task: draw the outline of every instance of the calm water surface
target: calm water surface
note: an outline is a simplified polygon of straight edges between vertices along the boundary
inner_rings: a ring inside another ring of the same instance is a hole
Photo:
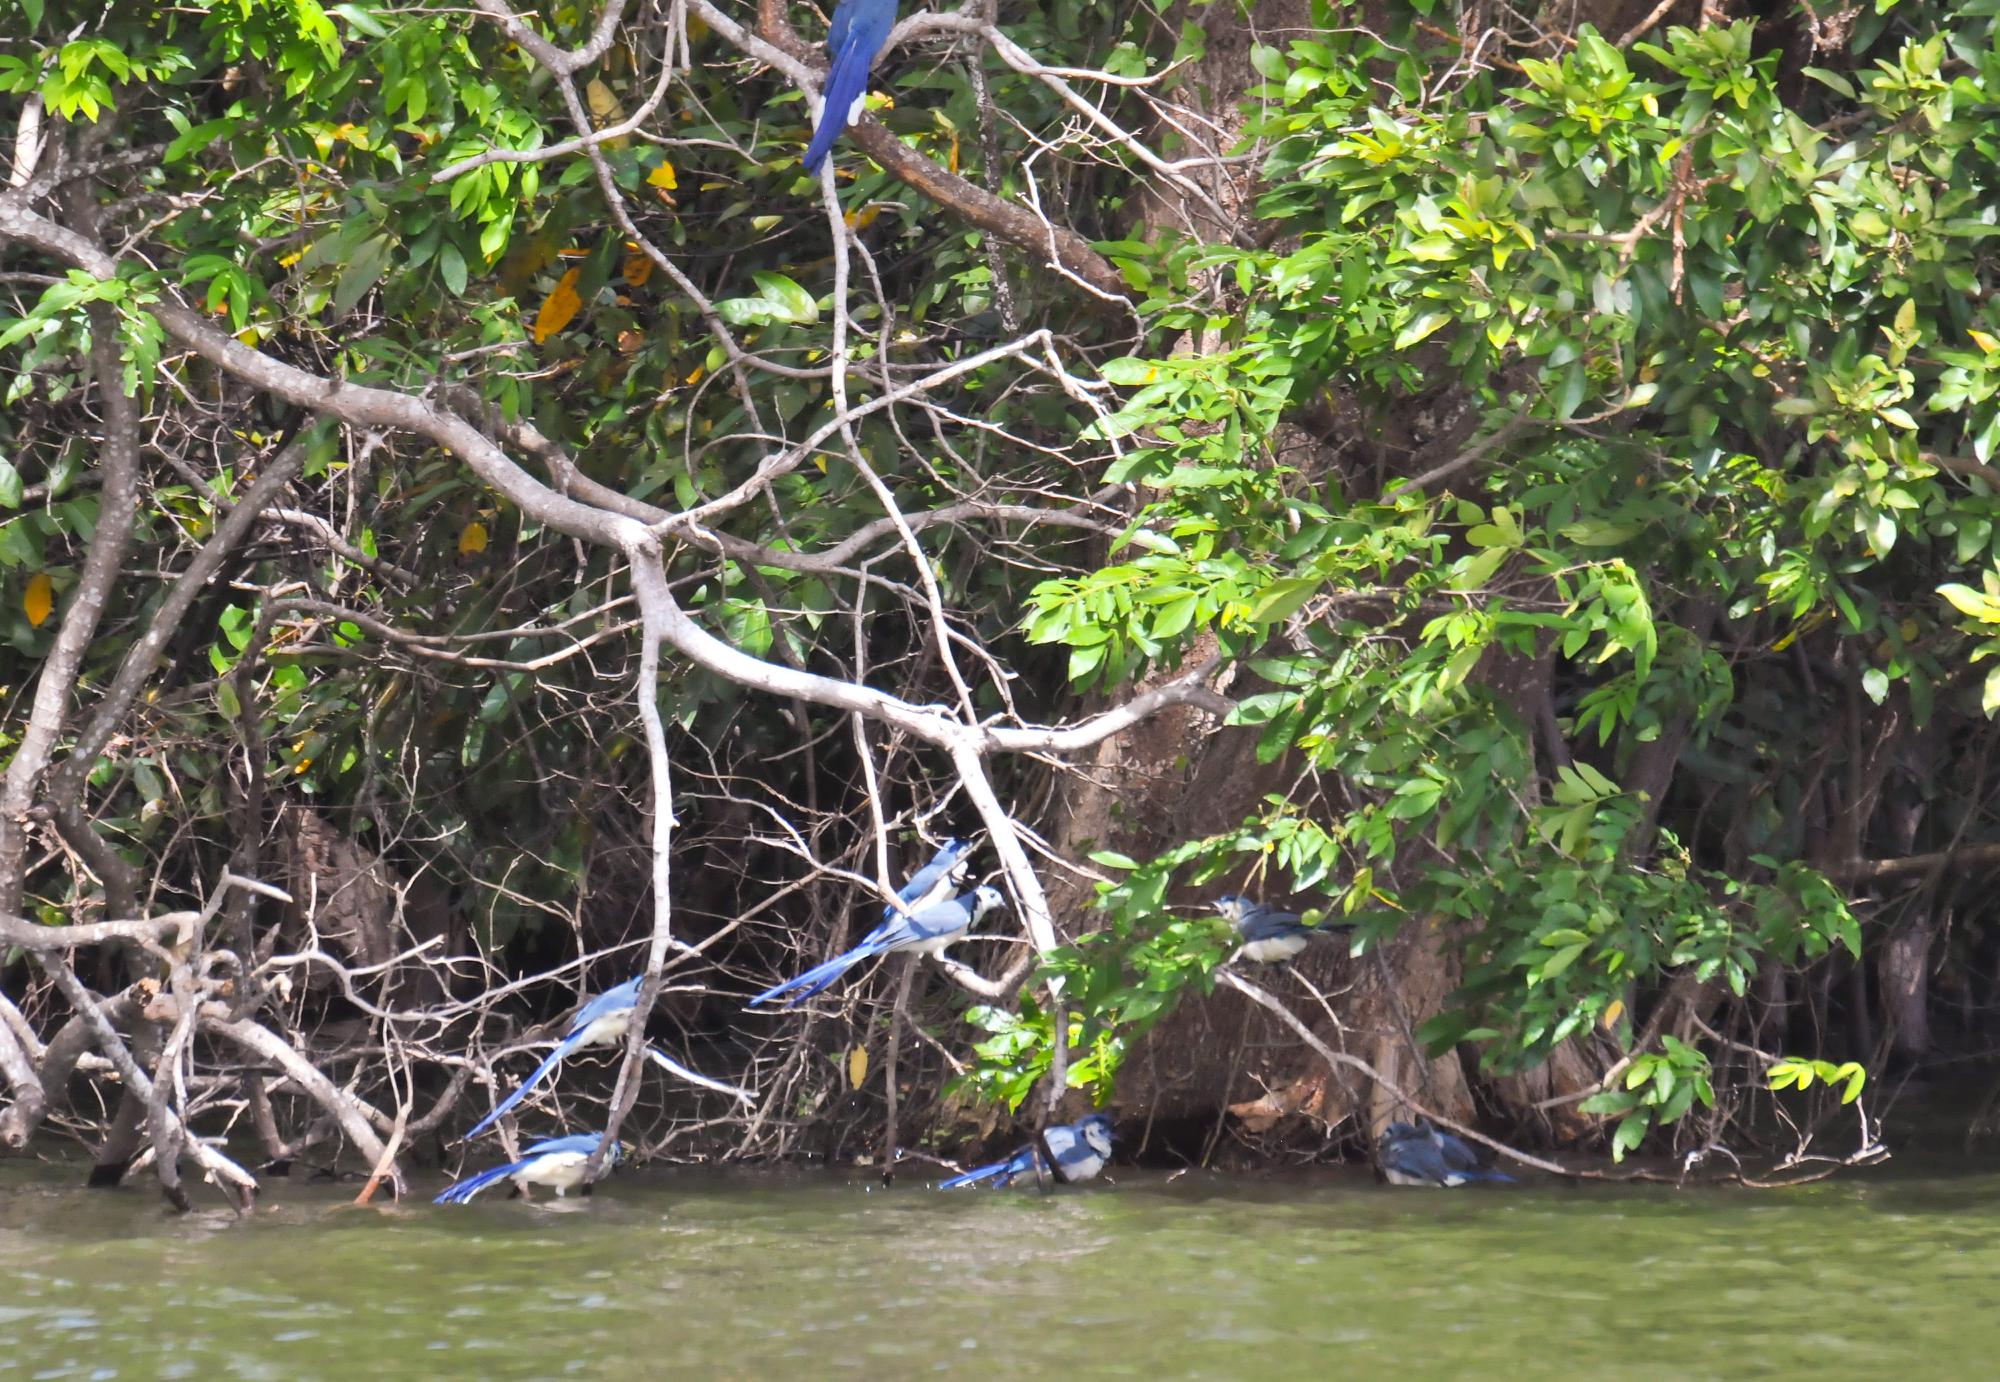
[[[863,1178],[729,1176],[659,1170],[622,1174],[592,1199],[551,1209],[485,1199],[465,1209],[346,1207],[354,1189],[274,1186],[252,1218],[240,1223],[209,1194],[203,1212],[176,1218],[148,1191],[81,1192],[73,1169],[0,1162],[0,1374],[10,1378],[609,1377],[1021,1376],[1056,1368],[1078,1378],[1500,1377],[2000,1377],[2000,1173],[1922,1175],[1902,1168],[1786,1192],[1545,1186],[1434,1192],[1378,1188],[1361,1173],[1260,1180],[1122,1173],[1116,1183],[1059,1193],[938,1194],[914,1183],[885,1193]]]

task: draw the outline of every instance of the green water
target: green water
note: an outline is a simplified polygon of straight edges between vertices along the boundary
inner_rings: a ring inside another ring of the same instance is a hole
[[[862,1179],[637,1171],[620,1175],[592,1199],[548,1209],[489,1199],[464,1208],[344,1206],[353,1189],[274,1186],[251,1218],[240,1222],[208,1194],[201,1212],[177,1218],[145,1190],[82,1192],[73,1170],[0,1162],[0,1376],[42,1378],[558,1377],[1018,1376],[1038,1368],[1088,1377],[1565,1377],[1994,1377],[2000,1365],[2000,1174],[1922,1176],[1901,1168],[1785,1192],[1555,1185],[1446,1191],[1392,1190],[1348,1172],[1271,1180],[1121,1172],[1115,1182],[1065,1192],[936,1193],[914,1183],[885,1192]]]

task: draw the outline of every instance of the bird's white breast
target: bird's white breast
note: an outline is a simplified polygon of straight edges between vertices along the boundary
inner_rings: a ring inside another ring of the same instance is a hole
[[[1304,949],[1309,939],[1306,935],[1274,938],[1247,942],[1241,947],[1240,954],[1256,963],[1272,963],[1292,959]]]
[[[595,1018],[583,1030],[575,1042],[579,1046],[595,1046],[611,1044],[623,1038],[631,1023],[632,1009],[624,1009]]]
[[[588,1154],[580,1152],[560,1152],[546,1155],[538,1158],[514,1177],[518,1181],[554,1188],[561,1191],[577,1188],[582,1182]]]

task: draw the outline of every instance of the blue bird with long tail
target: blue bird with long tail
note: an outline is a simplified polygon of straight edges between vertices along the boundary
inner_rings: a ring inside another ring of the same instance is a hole
[[[1038,1181],[1043,1170],[1050,1170],[1059,1183],[1075,1183],[1096,1177],[1108,1162],[1113,1152],[1113,1122],[1107,1115],[1091,1114],[1073,1124],[1053,1125],[1044,1130],[1041,1142],[1024,1147],[1006,1160],[974,1169],[941,1182],[937,1188],[945,1190],[986,1183],[1004,1187],[1020,1176],[1035,1174]]]
[[[1383,1178],[1395,1185],[1457,1186],[1473,1182],[1515,1183],[1514,1178],[1484,1165],[1482,1157],[1462,1139],[1437,1128],[1424,1118],[1414,1124],[1393,1122],[1383,1132],[1378,1149],[1378,1162]]]
[[[641,977],[636,977],[590,1000],[577,1012],[565,1034],[529,1077],[465,1135],[467,1140],[477,1136],[512,1110],[569,1055],[582,1048],[612,1045],[624,1039],[636,1009]],[[749,1105],[757,1098],[751,1091],[696,1073],[649,1045],[644,1052],[648,1059],[668,1072],[700,1087],[726,1093]]]
[[[991,886],[981,886],[973,891],[905,915],[898,915],[875,928],[855,947],[748,1000],[751,1007],[786,996],[785,1008],[794,1007],[829,987],[854,966],[877,955],[904,953],[927,954],[940,959],[945,949],[960,938],[987,912],[1005,905],[1002,895]]]
[[[1241,944],[1230,957],[1230,962],[1242,957],[1256,963],[1278,963],[1294,959],[1315,937],[1336,934],[1339,929],[1352,929],[1352,923],[1340,924],[1325,922],[1309,926],[1296,914],[1275,909],[1247,897],[1227,894],[1213,903],[1218,913],[1231,923],[1241,937]]]
[[[602,1141],[602,1134],[580,1134],[545,1140],[530,1146],[519,1160],[486,1170],[453,1184],[435,1198],[436,1205],[469,1203],[478,1193],[503,1180],[513,1180],[516,1195],[532,1202],[529,1186],[552,1187],[558,1199],[582,1184],[587,1161]],[[614,1142],[605,1159],[607,1169],[622,1160],[622,1146]]]
[[[845,129],[862,114],[872,65],[886,43],[897,18],[897,0],[840,0],[831,19],[827,44],[831,60],[822,92],[822,110],[802,166],[807,174],[815,174]]]

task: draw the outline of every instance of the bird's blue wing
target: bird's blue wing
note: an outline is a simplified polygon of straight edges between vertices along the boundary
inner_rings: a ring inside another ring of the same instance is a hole
[[[877,931],[887,932],[878,943],[885,952],[893,952],[967,930],[972,922],[973,905],[968,898],[958,898],[930,906]]]
[[[866,94],[870,69],[896,21],[896,0],[842,0],[836,9],[829,32],[830,67],[822,93],[823,109],[802,166],[809,175],[815,172],[858,111],[860,99]]]
[[[1284,938],[1302,934],[1312,934],[1312,930],[1302,924],[1299,915],[1262,907],[1258,907],[1246,914],[1239,929],[1247,942]]]
[[[574,1134],[544,1140],[527,1148],[523,1156],[523,1164],[542,1156],[572,1153],[591,1154],[596,1150],[602,1138],[602,1133]]]
[[[463,1140],[469,1140],[477,1136],[518,1105],[535,1086],[548,1075],[574,1047],[567,1037],[554,1048],[529,1077],[466,1134]]]
[[[943,845],[928,863],[914,873],[897,892],[897,899],[906,909],[913,906],[950,874],[970,844],[952,840]],[[902,913],[902,909],[885,905],[882,915],[882,924],[890,924]]]
[[[1437,1150],[1442,1165],[1450,1174],[1464,1180],[1479,1180],[1503,1183],[1515,1183],[1513,1178],[1499,1171],[1486,1168],[1480,1153],[1456,1135],[1431,1126],[1429,1133],[1431,1141]]]
[[[591,999],[580,1009],[571,1023],[566,1036],[575,1037],[598,1019],[615,1012],[632,1009],[636,1006],[641,977],[636,977]]]
[[[1443,1185],[1451,1172],[1437,1146],[1428,1137],[1420,1135],[1392,1138],[1383,1146],[1382,1157],[1385,1167],[1408,1177]]]

